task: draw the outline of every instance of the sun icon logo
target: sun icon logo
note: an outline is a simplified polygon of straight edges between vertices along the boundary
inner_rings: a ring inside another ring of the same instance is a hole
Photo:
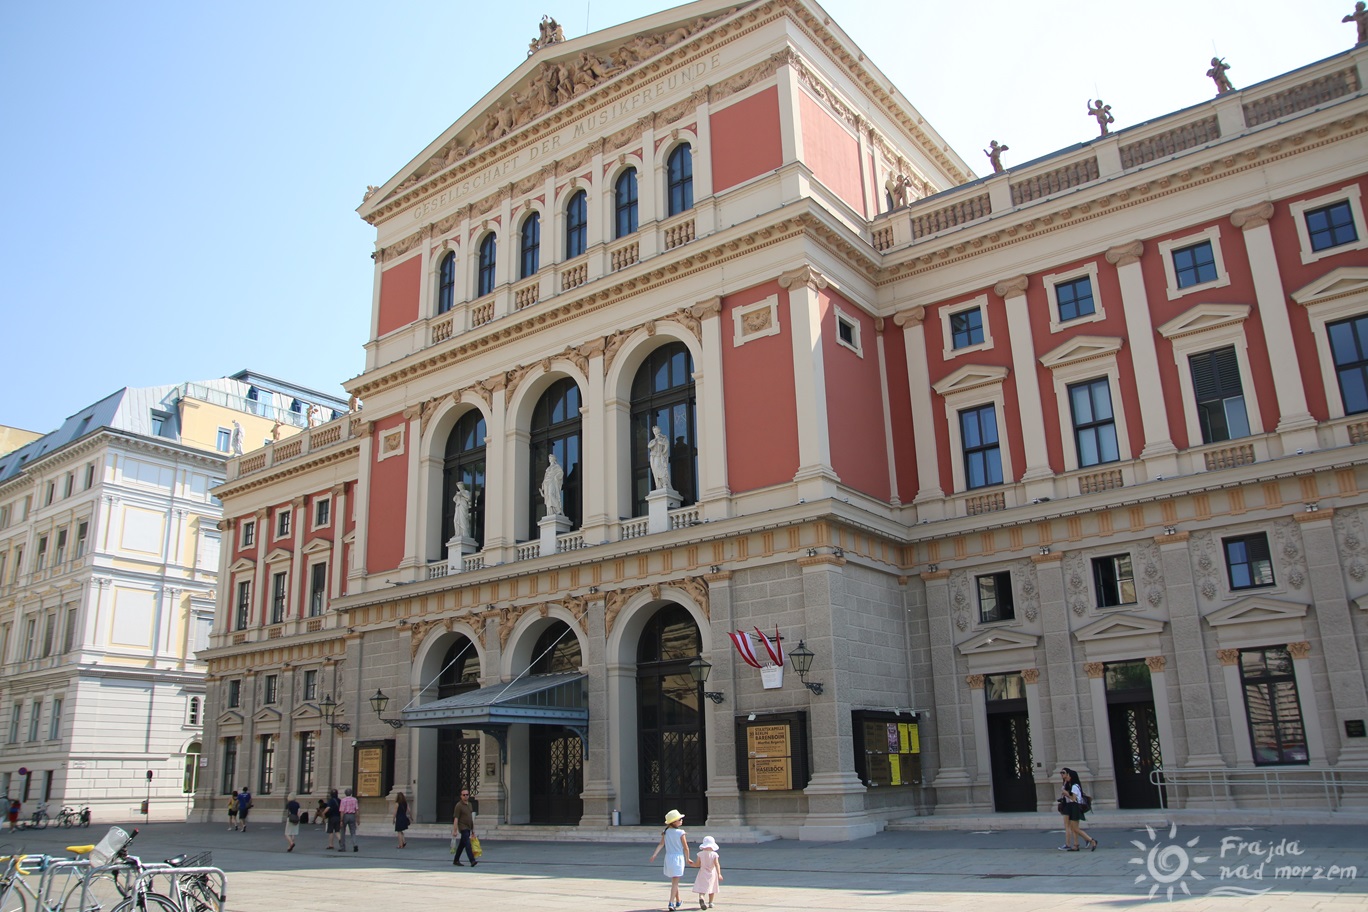
[[[1187,896],[1192,896],[1186,878],[1201,880],[1205,879],[1192,865],[1208,861],[1209,857],[1190,854],[1188,850],[1195,849],[1200,837],[1195,837],[1183,844],[1176,844],[1178,826],[1173,822],[1167,835],[1167,843],[1160,839],[1153,827],[1146,826],[1149,838],[1148,843],[1132,839],[1132,844],[1141,852],[1143,856],[1130,859],[1128,863],[1145,867],[1135,880],[1136,885],[1152,880],[1146,899],[1153,899],[1162,889],[1168,901],[1172,901],[1176,890]]]

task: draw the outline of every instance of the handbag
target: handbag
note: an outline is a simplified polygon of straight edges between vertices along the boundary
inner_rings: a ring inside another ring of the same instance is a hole
[[[449,854],[455,855],[459,844],[459,838],[453,835],[450,840],[450,845]]]
[[[300,824],[300,815],[297,813],[290,813],[288,816],[288,822],[291,824]]]
[[[472,853],[476,859],[482,857],[482,849],[480,841],[477,836],[472,835],[470,840]]]
[[[1057,811],[1062,815],[1068,814],[1068,802],[1062,797],[1057,800]]]

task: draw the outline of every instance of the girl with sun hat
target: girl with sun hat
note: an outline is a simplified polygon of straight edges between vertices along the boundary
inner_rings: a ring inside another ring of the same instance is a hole
[[[671,881],[670,899],[667,908],[671,912],[680,908],[679,881],[687,864],[692,864],[686,834],[681,825],[685,815],[676,809],[671,809],[665,816],[665,828],[656,849],[650,857],[653,862],[663,847],[665,851],[663,866],[663,875]]]

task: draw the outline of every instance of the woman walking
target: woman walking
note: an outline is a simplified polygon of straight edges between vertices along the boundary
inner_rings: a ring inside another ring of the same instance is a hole
[[[1066,845],[1060,848],[1067,851],[1080,851],[1080,841],[1088,843],[1091,851],[1097,848],[1098,842],[1089,836],[1080,825],[1085,818],[1085,810],[1084,797],[1077,773],[1069,768],[1062,768],[1061,773],[1062,782],[1061,793],[1062,807],[1066,812]]]
[[[394,817],[394,827],[398,842],[397,847],[401,849],[406,847],[405,830],[410,826],[406,797],[401,791],[397,796]]]
[[[293,796],[286,803],[285,809],[287,814],[284,833],[288,845],[287,852],[292,852],[295,847],[300,825],[300,817],[301,805]]]

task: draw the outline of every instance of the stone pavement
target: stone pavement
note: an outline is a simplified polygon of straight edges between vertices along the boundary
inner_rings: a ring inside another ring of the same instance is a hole
[[[1213,826],[1179,823],[1176,830],[1089,823],[1088,829],[1102,844],[1096,852],[1061,853],[1062,831],[1042,819],[1040,828],[886,832],[864,840],[834,844],[782,840],[754,845],[720,845],[724,879],[717,912],[802,908],[816,912],[906,912],[1008,909],[1014,912],[1168,906],[1169,889],[1185,910],[1359,910],[1368,909],[1368,826],[1238,825]],[[214,862],[228,873],[230,912],[321,912],[449,908],[497,912],[556,912],[585,909],[642,912],[665,909],[668,886],[649,857],[655,842],[649,835],[638,845],[567,838],[552,842],[487,840],[485,857],[476,869],[452,867],[446,839],[416,838],[399,851],[392,834],[362,836],[359,852],[326,852],[326,837],[313,826],[302,827],[297,850],[286,854],[281,825],[255,817],[248,833],[228,832],[223,824],[146,824],[133,845],[134,853],[150,861],[185,851],[213,850]],[[87,830],[46,830],[4,835],[0,842],[25,852],[59,852],[63,845],[97,841],[107,827],[98,824]],[[697,907],[689,872],[681,889],[685,912]],[[691,827],[690,843],[696,845],[708,828]]]

